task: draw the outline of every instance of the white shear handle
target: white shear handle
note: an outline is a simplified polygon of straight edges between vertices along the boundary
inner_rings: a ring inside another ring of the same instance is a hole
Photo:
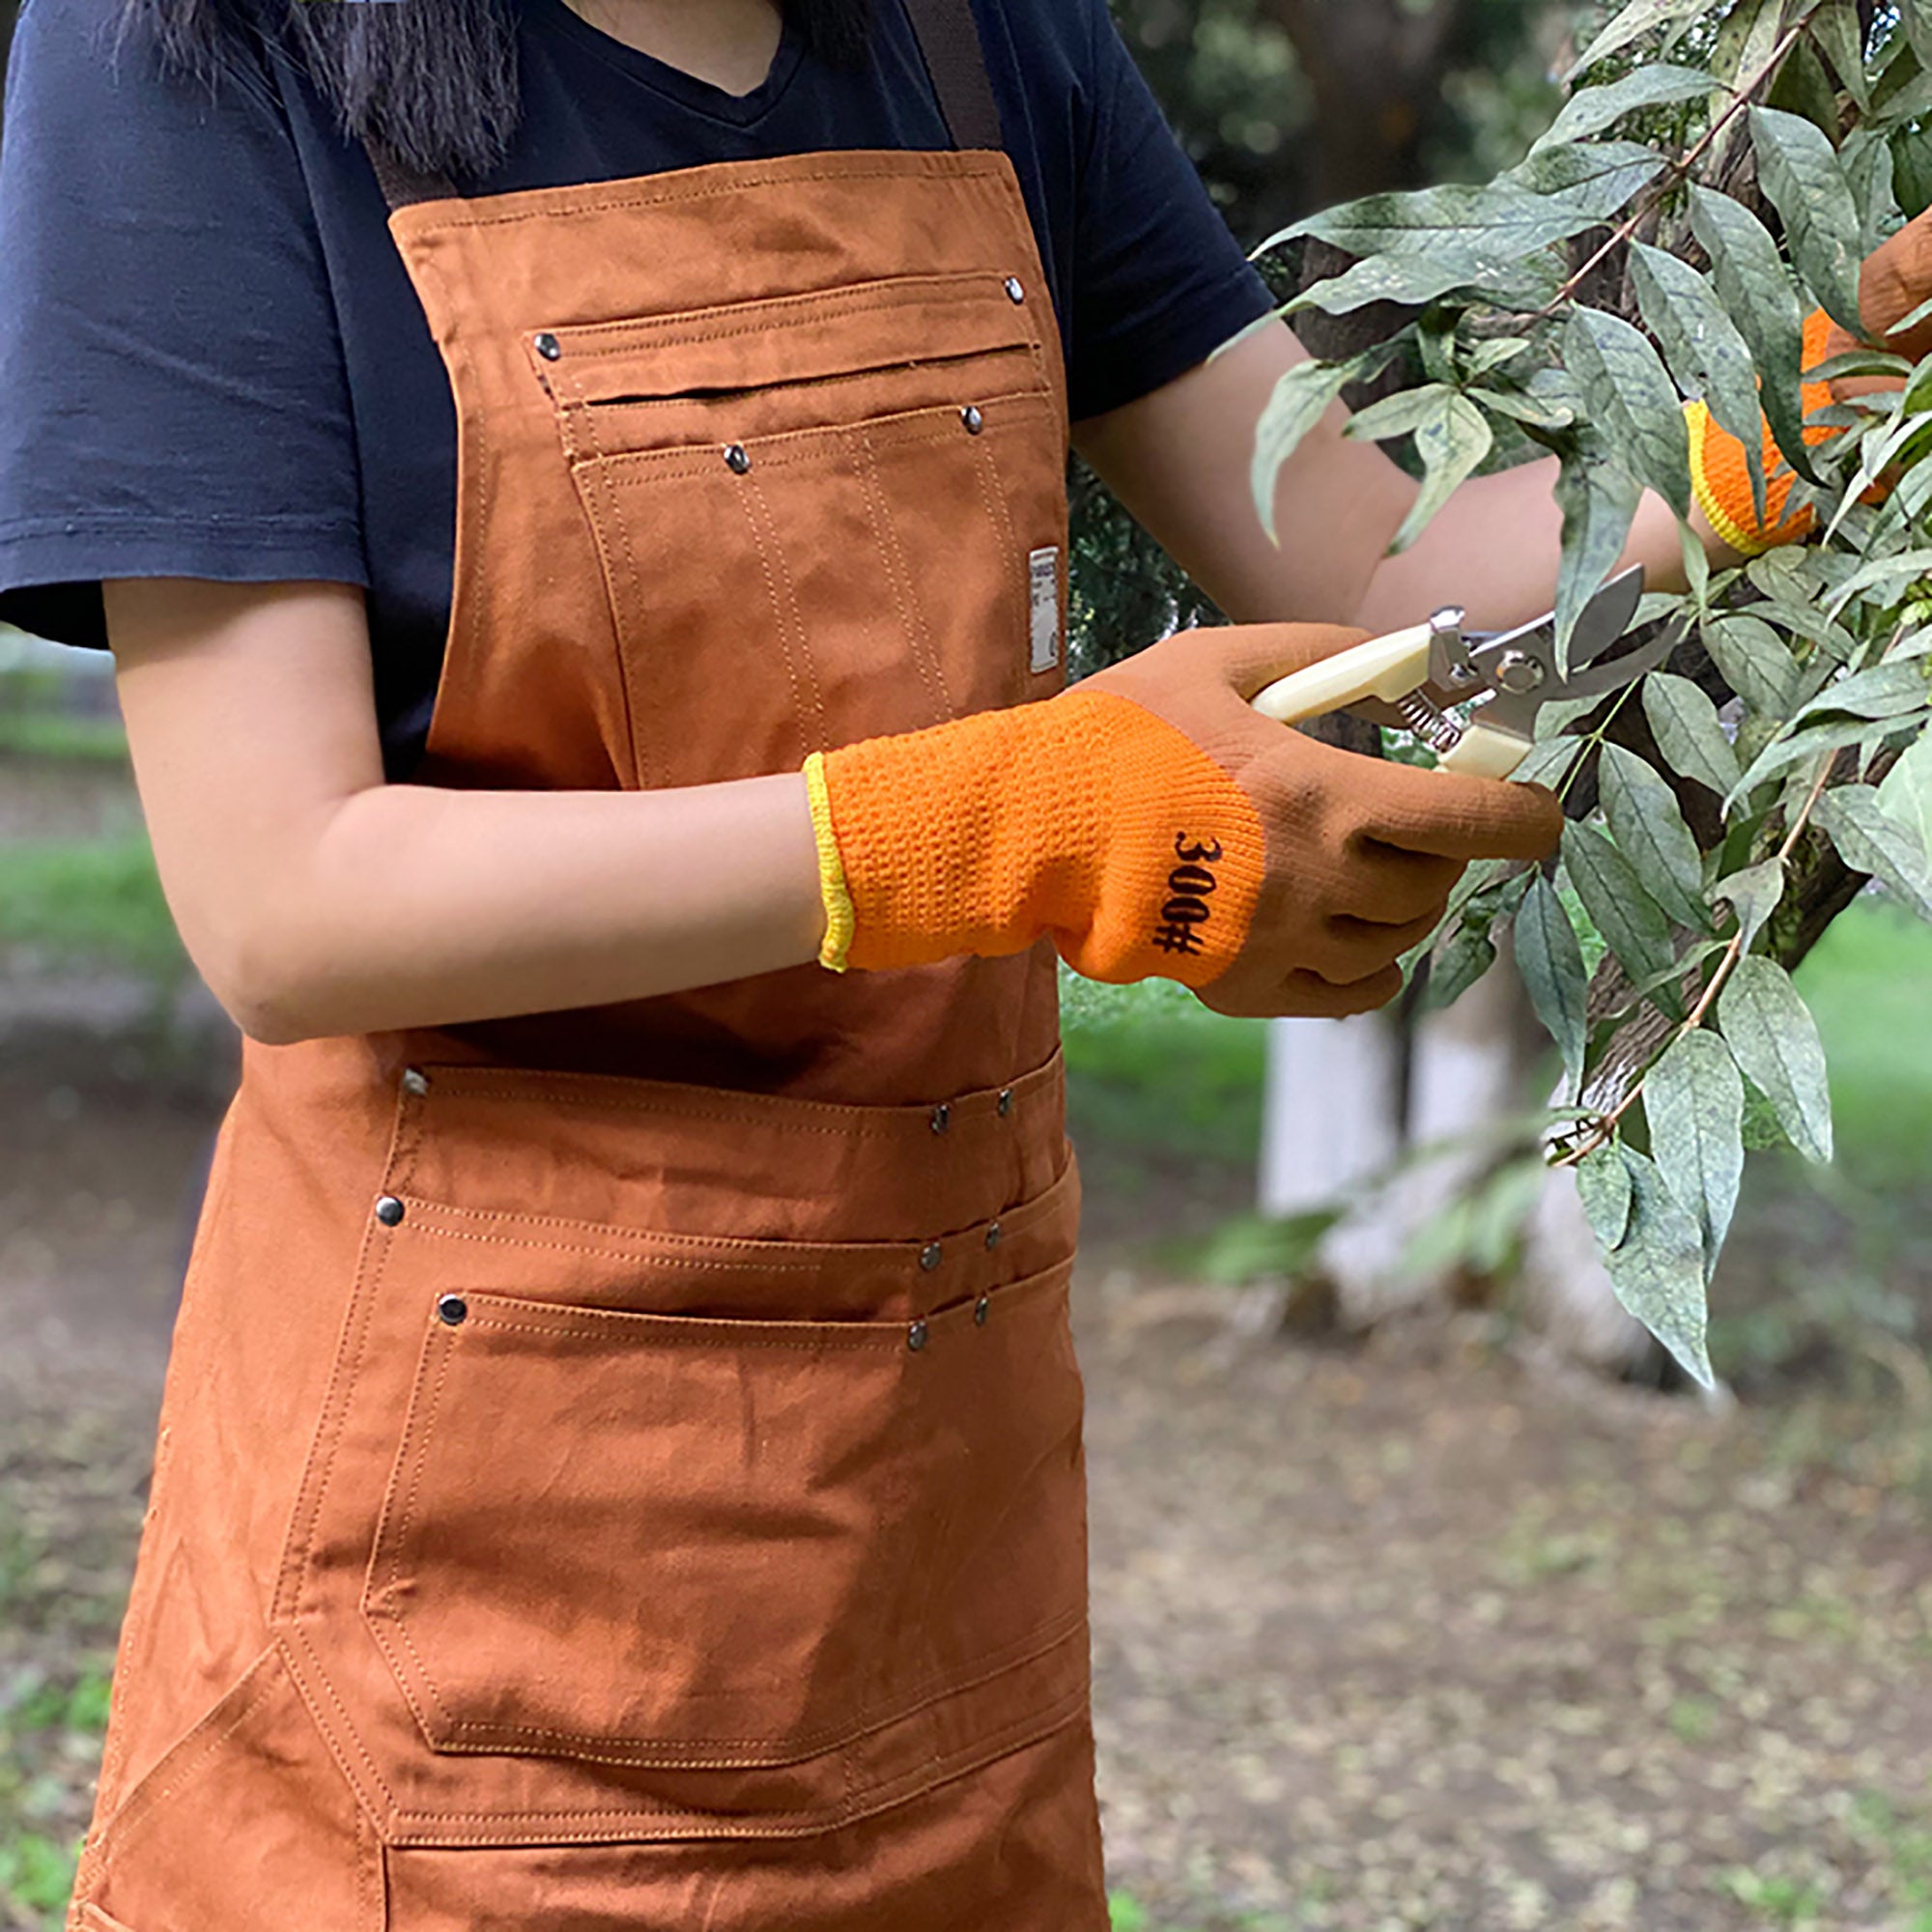
[[[1258,713],[1287,724],[1296,724],[1373,698],[1394,703],[1419,690],[1429,679],[1435,631],[1425,624],[1360,645],[1315,663],[1263,690],[1252,701]],[[1498,730],[1478,721],[1466,728],[1458,745],[1439,757],[1442,768],[1470,776],[1502,780],[1514,775],[1530,749],[1529,741],[1514,733]]]

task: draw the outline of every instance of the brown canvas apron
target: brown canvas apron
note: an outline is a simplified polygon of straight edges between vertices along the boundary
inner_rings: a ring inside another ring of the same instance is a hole
[[[81,1932],[1096,1932],[1106,1924],[1092,1778],[1080,1383],[1065,1315],[1078,1187],[1064,1130],[1052,952],[882,977],[801,969],[674,999],[281,1047],[246,1041],[185,1289],[96,1811],[71,1921]],[[1015,176],[997,145],[965,0],[914,7],[957,151],[837,153],[468,200],[383,162],[394,234],[450,373],[461,433],[454,609],[422,781],[447,786],[648,788],[795,769],[811,750],[1053,694],[1064,606],[1065,398],[1054,316]]]

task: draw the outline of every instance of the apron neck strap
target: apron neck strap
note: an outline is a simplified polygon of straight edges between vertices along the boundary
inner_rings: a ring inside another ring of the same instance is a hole
[[[903,0],[955,150],[1000,150],[1004,144],[998,110],[986,68],[982,43],[971,0]]]
[[[903,0],[955,150],[1002,149],[1003,135],[972,0]],[[390,211],[421,202],[459,197],[460,191],[444,173],[416,171],[378,137],[364,134],[362,140]]]

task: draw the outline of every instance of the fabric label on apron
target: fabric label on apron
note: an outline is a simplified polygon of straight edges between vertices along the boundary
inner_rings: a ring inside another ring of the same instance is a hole
[[[1033,551],[1030,555],[1031,669],[1036,673],[1048,671],[1059,666],[1061,651],[1059,576],[1060,549],[1054,547]]]

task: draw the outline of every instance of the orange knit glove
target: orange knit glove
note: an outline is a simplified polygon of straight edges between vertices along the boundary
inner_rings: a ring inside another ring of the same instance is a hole
[[[1766,428],[1762,452],[1768,487],[1766,516],[1760,520],[1752,494],[1745,446],[1717,426],[1704,404],[1690,405],[1693,480],[1700,503],[1717,533],[1742,554],[1752,555],[1808,536],[1817,520],[1810,509],[1785,514],[1797,478]],[[1820,311],[1808,318],[1804,337],[1804,369],[1807,372],[1868,345],[1916,362],[1932,352],[1932,318],[1896,337],[1889,332],[1932,298],[1932,210],[1896,234],[1864,264],[1861,286],[1863,342]],[[1835,402],[1900,385],[1896,379],[1877,378],[1804,384],[1802,405],[1806,419]],[[1822,443],[1836,433],[1827,425],[1806,423],[1806,444]],[[1866,501],[1881,501],[1886,492],[1883,484],[1868,493]]]
[[[910,967],[963,953],[995,956],[1020,952],[1049,934],[1068,965],[1088,978],[1122,984],[1160,976],[1189,986],[1216,1010],[1246,1016],[1350,1013],[1384,1005],[1400,988],[1399,956],[1434,929],[1465,865],[1481,856],[1538,858],[1555,846],[1563,814],[1549,791],[1371,760],[1324,746],[1254,713],[1248,699],[1277,678],[1361,640],[1358,631],[1285,625],[1185,632],[1052,699],[813,755],[807,763],[829,922],[822,962],[837,969]]]

